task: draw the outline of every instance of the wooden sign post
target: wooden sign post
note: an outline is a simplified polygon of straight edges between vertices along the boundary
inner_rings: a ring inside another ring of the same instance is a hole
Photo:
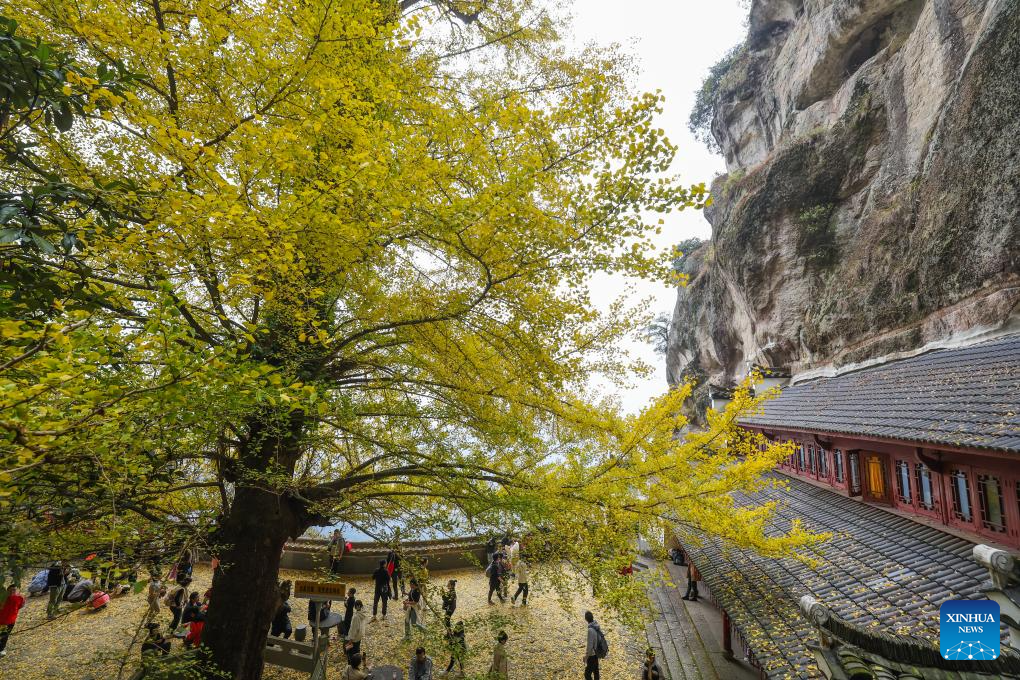
[[[298,670],[310,672],[309,680],[325,680],[327,640],[320,640],[319,615],[321,604],[317,604],[313,610],[313,619],[309,621],[313,627],[313,638],[311,644],[294,642],[277,638],[269,638],[264,656],[266,662]],[[343,583],[296,580],[293,587],[293,596],[297,598],[309,599],[317,603],[335,600],[343,600],[348,587]]]

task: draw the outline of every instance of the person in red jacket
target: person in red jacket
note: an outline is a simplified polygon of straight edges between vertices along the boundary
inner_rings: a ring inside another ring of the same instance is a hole
[[[8,587],[6,597],[0,609],[0,657],[5,656],[7,643],[16,622],[19,612],[25,603],[25,599],[19,592],[16,584],[12,584]]]
[[[189,624],[189,631],[184,639],[184,646],[189,649],[194,647],[198,647],[201,643],[201,637],[206,617],[205,611],[199,611]]]

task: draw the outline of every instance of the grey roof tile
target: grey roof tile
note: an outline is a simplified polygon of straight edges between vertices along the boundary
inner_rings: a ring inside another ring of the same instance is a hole
[[[824,378],[787,387],[779,396],[765,403],[763,413],[741,419],[742,424],[770,427],[788,427],[819,430],[825,432],[873,436],[927,443],[1020,452],[1020,333],[962,348],[939,350],[830,378]]]

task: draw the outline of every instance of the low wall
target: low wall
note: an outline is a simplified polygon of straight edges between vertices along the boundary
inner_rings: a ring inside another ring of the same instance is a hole
[[[411,542],[402,542],[401,549],[405,559],[429,557],[429,571],[453,569],[484,565],[486,559],[485,540],[477,537]],[[328,539],[300,539],[286,544],[281,563],[281,568],[299,570],[326,570],[329,566],[327,550]],[[354,542],[351,550],[346,552],[340,562],[339,572],[343,574],[370,574],[386,556],[390,548],[375,542]]]

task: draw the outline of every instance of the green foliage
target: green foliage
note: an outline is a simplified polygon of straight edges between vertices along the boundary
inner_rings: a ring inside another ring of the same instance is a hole
[[[803,209],[796,217],[796,223],[798,227],[798,238],[797,249],[807,260],[809,264],[820,266],[829,266],[835,258],[837,251],[835,236],[831,226],[831,218],[836,206],[830,203],[823,203]]]
[[[704,79],[701,87],[696,93],[695,103],[688,120],[688,127],[692,134],[712,151],[718,154],[721,150],[711,131],[711,127],[718,98],[724,87],[725,79],[739,59],[746,54],[746,48],[744,43],[740,43],[732,48],[715,64],[709,69],[709,73]]]

